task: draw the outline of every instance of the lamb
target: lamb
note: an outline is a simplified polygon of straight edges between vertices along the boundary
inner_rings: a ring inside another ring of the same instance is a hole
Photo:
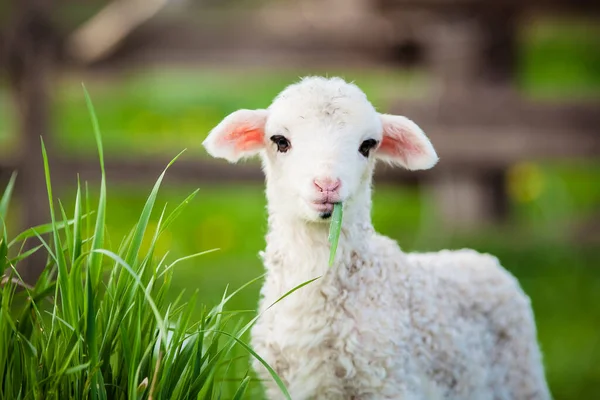
[[[281,377],[293,400],[324,399],[374,400],[378,399],[543,400],[552,398],[547,385],[530,301],[515,278],[492,256],[467,249],[429,253],[404,253],[396,242],[375,232],[370,219],[372,176],[377,159],[411,170],[432,169],[439,157],[423,131],[407,117],[378,113],[358,86],[338,78],[306,77],[284,89],[267,109],[234,111],[213,129],[203,143],[210,155],[233,162],[260,154],[266,179],[268,226],[265,251],[260,254],[267,272],[258,309],[264,313],[252,329],[252,346]],[[341,202],[345,214],[334,266],[328,268],[328,224],[334,204]],[[269,399],[284,398],[263,365],[256,362],[253,366],[264,382]],[[315,281],[299,289],[268,310],[269,306],[295,286],[319,276]]]

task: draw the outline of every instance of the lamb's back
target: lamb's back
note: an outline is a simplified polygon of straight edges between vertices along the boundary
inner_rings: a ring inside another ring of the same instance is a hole
[[[426,253],[408,253],[406,256],[413,285],[411,287],[415,290],[418,284],[424,285],[431,291],[428,295],[433,297],[432,302],[438,301],[441,307],[445,304],[459,308],[455,311],[469,314],[473,317],[480,316],[490,318],[499,323],[497,312],[507,306],[530,310],[530,302],[516,278],[502,266],[495,256],[469,249],[460,249]]]
[[[415,354],[427,376],[453,398],[486,398],[489,394],[497,391],[499,385],[514,366],[512,362],[503,362],[506,352],[523,349],[528,352],[536,352],[535,329],[529,298],[525,295],[516,279],[502,267],[496,257],[467,249],[453,251],[448,250],[432,253],[411,253],[406,255],[409,273],[410,300],[409,304]]]

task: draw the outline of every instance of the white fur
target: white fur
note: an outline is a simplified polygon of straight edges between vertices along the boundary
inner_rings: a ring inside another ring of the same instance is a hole
[[[437,161],[437,156],[425,134],[406,117],[379,115],[359,88],[338,78],[309,77],[285,89],[269,107],[264,129],[264,146],[260,151],[266,178],[269,218],[266,250],[261,254],[268,275],[261,291],[260,312],[264,310],[292,288],[315,277],[322,277],[297,291],[264,313],[252,330],[252,345],[284,380],[293,400],[324,399],[454,399],[458,400],[549,399],[530,302],[515,279],[491,256],[467,250],[405,255],[394,241],[376,233],[371,224],[371,180],[376,157],[412,169],[431,168]],[[344,219],[335,265],[328,268],[329,246],[327,240],[329,221],[321,219],[310,203],[316,196],[313,179],[327,177],[341,179],[340,196],[344,206]],[[401,146],[399,153],[386,152],[382,145],[368,159],[359,154],[358,149],[363,140],[372,138],[381,142],[384,135],[395,135]],[[257,361],[254,366],[264,381],[269,399],[284,398],[267,372]],[[286,153],[278,153],[269,138],[273,135],[282,135],[290,139],[291,147]],[[228,130],[215,128],[206,141],[216,143]],[[220,156],[220,150],[207,146],[211,155]]]

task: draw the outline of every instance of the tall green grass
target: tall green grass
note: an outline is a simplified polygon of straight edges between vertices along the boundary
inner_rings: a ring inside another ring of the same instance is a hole
[[[34,227],[9,240],[5,223],[16,178],[12,177],[0,200],[0,350],[0,399],[184,399],[243,398],[252,379],[249,371],[234,378],[227,372],[234,361],[234,347],[238,345],[265,365],[287,399],[288,394],[283,383],[276,374],[242,339],[258,316],[242,326],[241,311],[227,311],[224,306],[236,294],[258,278],[230,294],[225,293],[221,302],[211,309],[202,308],[199,320],[193,320],[196,294],[184,299],[182,294],[173,302],[166,301],[175,265],[208,252],[193,254],[167,263],[168,254],[156,254],[156,242],[197,193],[193,192],[168,213],[166,206],[159,210],[158,222],[151,230],[149,223],[155,210],[157,194],[167,170],[177,157],[165,169],[150,192],[137,222],[115,250],[107,244],[106,219],[107,186],[104,172],[103,149],[99,127],[91,100],[84,91],[97,143],[101,170],[100,195],[96,207],[91,206],[88,186],[77,183],[73,210],[66,210],[61,201],[54,200],[48,157],[42,141],[42,148],[51,222],[46,225]],[[17,267],[36,251],[47,254],[45,268],[34,286],[27,285],[20,278]],[[39,245],[24,251],[26,241],[39,240]],[[147,251],[141,250],[144,237],[151,237]]]

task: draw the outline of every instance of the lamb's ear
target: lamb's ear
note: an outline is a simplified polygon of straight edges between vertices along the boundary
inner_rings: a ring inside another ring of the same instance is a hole
[[[383,130],[383,138],[379,147],[376,152],[377,157],[383,160],[394,164],[398,164],[410,170],[420,170],[432,168],[438,162],[438,157],[430,141],[418,125],[406,117],[386,114],[380,114]]]
[[[224,158],[231,162],[236,162],[241,158],[253,156],[265,147],[264,129],[268,115],[268,111],[263,109],[255,110],[247,110],[243,109],[234,112],[221,121],[209,134],[202,144],[211,156],[218,158]]]

